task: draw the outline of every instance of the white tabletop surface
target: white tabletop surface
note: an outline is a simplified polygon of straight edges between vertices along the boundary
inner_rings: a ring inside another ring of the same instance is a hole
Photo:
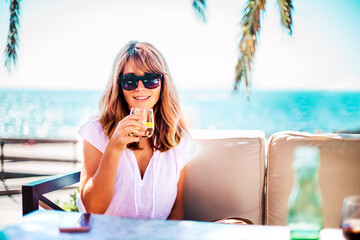
[[[150,220],[132,219],[101,215],[92,215],[92,227],[89,233],[61,233],[59,230],[59,225],[65,214],[81,214],[79,213],[70,213],[48,210],[39,210],[31,213],[25,216],[21,221],[16,224],[10,225],[0,231],[0,239],[93,239],[144,239],[148,240],[159,239],[219,239],[223,240],[227,239],[250,240],[290,240],[290,234],[289,228],[285,226],[242,225],[214,223],[194,221],[180,221]],[[344,240],[341,229],[325,229],[321,231],[321,240]]]

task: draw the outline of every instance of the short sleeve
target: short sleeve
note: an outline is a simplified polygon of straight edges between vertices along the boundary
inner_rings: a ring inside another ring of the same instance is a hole
[[[99,121],[97,116],[90,118],[87,122],[86,122],[79,128],[78,132],[81,138],[87,141],[101,152],[104,153],[104,152],[109,141],[108,137],[104,134],[102,127]]]
[[[86,213],[86,211],[85,207],[82,202],[80,197],[79,195],[76,199],[76,205],[78,208],[79,212]]]
[[[190,160],[191,158],[194,154],[196,150],[196,146],[189,134],[185,133],[185,135],[181,138],[181,142],[180,143],[176,148],[176,155],[178,168],[181,170]]]

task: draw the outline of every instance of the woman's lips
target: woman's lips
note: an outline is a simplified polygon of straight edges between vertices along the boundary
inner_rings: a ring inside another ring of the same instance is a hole
[[[137,96],[139,97],[134,97],[135,100],[146,100],[151,96]]]

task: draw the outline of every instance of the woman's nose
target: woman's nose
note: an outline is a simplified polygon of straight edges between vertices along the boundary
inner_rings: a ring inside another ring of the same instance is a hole
[[[145,86],[144,86],[142,81],[138,81],[138,85],[136,89],[137,91],[145,89]]]

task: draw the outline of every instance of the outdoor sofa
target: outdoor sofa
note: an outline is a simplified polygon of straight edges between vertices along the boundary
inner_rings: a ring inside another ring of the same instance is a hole
[[[322,194],[324,217],[324,228],[340,228],[341,207],[344,196],[360,194],[360,136],[355,134],[312,134],[301,132],[289,131],[275,133],[266,139],[264,131],[254,130],[192,130],[191,134],[196,146],[196,153],[188,164],[184,190],[185,214],[185,219],[190,220],[211,221],[222,218],[231,217],[239,217],[249,219],[255,224],[278,225],[286,225],[287,202],[293,183],[294,173],[292,167],[294,149],[299,146],[314,146],[320,149],[320,158],[319,181]],[[23,185],[22,189],[23,199],[23,214],[36,210],[40,202],[54,209],[61,209],[42,195],[47,193],[78,182],[80,177],[80,171],[76,171],[54,176],[38,181]]]

